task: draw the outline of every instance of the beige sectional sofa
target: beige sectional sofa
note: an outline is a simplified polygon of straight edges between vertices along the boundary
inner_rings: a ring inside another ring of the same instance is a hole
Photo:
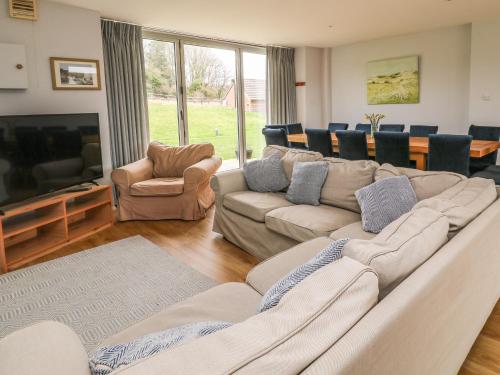
[[[312,226],[299,234],[315,237],[301,243],[298,234],[292,238],[267,227],[267,216],[274,201],[282,203],[280,193],[256,201],[258,208],[242,215],[224,206],[225,195],[239,192],[249,194],[238,171],[220,173],[213,183],[218,199],[216,227],[233,241],[248,245],[253,241],[266,246],[260,256],[269,258],[248,273],[246,283],[226,283],[176,304],[108,339],[104,344],[124,342],[145,334],[197,321],[222,320],[236,323],[231,327],[165,351],[117,370],[113,374],[131,375],[196,374],[322,374],[369,375],[456,374],[500,295],[500,202],[497,190],[491,180],[470,179],[457,175],[418,172],[385,166],[374,168],[372,179],[379,179],[395,173],[408,174],[414,188],[422,198],[412,211],[393,222],[377,235],[362,233],[358,213],[326,204],[319,209],[357,220],[340,228]],[[56,322],[43,322],[16,332],[0,341],[0,373],[55,375],[62,374],[89,375],[86,354],[76,335],[68,328]],[[339,231],[354,238],[345,247],[344,257],[314,273],[291,290],[276,307],[259,314],[257,310],[263,294],[280,278],[315,255],[331,242]],[[332,160],[344,168],[354,168],[355,163]],[[258,254],[258,245],[252,245],[246,249]],[[297,208],[288,204],[275,209]]]

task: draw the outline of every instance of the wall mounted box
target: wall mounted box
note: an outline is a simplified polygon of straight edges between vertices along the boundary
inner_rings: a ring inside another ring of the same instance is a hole
[[[0,43],[0,89],[28,89],[28,74],[26,64],[26,51],[24,45],[16,44],[10,44]]]

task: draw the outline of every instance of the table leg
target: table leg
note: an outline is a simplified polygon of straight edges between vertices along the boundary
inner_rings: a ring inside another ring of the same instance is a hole
[[[423,170],[425,171],[427,169],[426,166],[426,154],[422,153],[412,153],[411,156],[411,160],[414,160],[416,163],[416,169]]]

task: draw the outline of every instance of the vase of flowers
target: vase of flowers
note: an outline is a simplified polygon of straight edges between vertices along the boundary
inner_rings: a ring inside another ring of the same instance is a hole
[[[376,132],[378,131],[379,121],[386,117],[385,116],[384,114],[377,114],[373,113],[371,114],[365,114],[365,118],[369,121],[370,121],[371,127],[371,133],[372,135]]]

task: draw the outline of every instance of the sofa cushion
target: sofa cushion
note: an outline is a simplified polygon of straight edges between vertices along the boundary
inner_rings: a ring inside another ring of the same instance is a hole
[[[230,327],[233,323],[218,321],[209,321],[207,322],[198,322],[180,326],[142,336],[128,342],[106,346],[98,349],[91,354],[89,359],[89,363],[92,375],[108,375],[119,368],[142,359],[147,358],[175,346],[183,344],[197,338],[211,334],[226,328]]]
[[[331,232],[344,226],[360,220],[360,215],[351,211],[325,205],[316,206],[304,205],[297,205],[293,206],[280,208],[269,212],[265,217],[265,221],[267,228],[297,241],[302,242],[318,237],[329,236]]]
[[[318,161],[323,159],[323,155],[317,152],[309,151],[294,149],[289,149],[283,157],[282,160],[282,165],[285,172],[289,180],[291,180],[293,171],[294,163],[297,162],[309,162]]]
[[[406,175],[409,179],[412,186],[416,194],[418,201],[437,195],[467,178],[467,177],[457,173],[442,171],[423,171],[415,169],[396,167],[390,164],[384,164],[375,171],[375,180],[378,181],[385,178]]]
[[[279,154],[282,158],[290,149],[287,147],[276,145],[268,145],[263,149],[263,153],[262,157],[264,158],[269,156],[275,153],[279,153]]]
[[[263,296],[259,309],[260,313],[278,305],[282,298],[295,287],[306,278],[323,267],[341,258],[343,249],[348,239],[343,239],[341,240],[333,241],[312,258],[291,271],[286,275],[271,286],[267,292]]]
[[[245,179],[250,190],[258,192],[276,192],[284,190],[289,184],[288,178],[285,174],[281,164],[281,157],[278,151],[265,158],[249,161],[244,164],[243,168]]]
[[[350,240],[345,247],[344,255],[357,260],[362,263],[373,268],[379,276],[379,287],[382,295],[385,295],[436,252],[446,242],[449,228],[449,221],[442,213],[426,208],[419,208],[411,211],[393,222],[372,240]]]
[[[252,316],[257,313],[257,309],[260,303],[262,296],[245,283],[238,283],[235,282],[222,284],[177,303],[150,317],[106,339],[100,346],[105,346],[119,343],[128,342],[136,338],[144,335],[195,322],[212,321],[226,321],[234,323],[240,322]]]
[[[285,199],[284,193],[261,193],[250,191],[243,191],[239,192],[235,192],[224,195],[223,206],[226,208],[234,212],[249,218],[258,222],[265,222],[265,215],[269,212],[278,208],[292,206],[293,204]]]
[[[417,202],[416,196],[406,175],[405,176],[393,177],[381,180],[374,183],[357,191],[356,195],[362,211],[362,225],[364,230],[374,233],[378,233],[390,223],[412,209]]]
[[[147,152],[147,157],[153,161],[153,177],[182,177],[185,169],[194,164],[195,164],[204,159],[209,158],[214,155],[214,147],[211,143],[195,144],[177,147],[165,145],[159,142],[152,142],[149,146]]]
[[[322,161],[316,162],[296,162],[293,170],[291,182],[286,195],[286,199],[295,204],[306,204],[316,206],[320,205],[319,200],[322,186],[328,173],[328,166],[326,162]]]
[[[351,224],[349,224],[341,228],[336,230],[330,234],[329,239],[336,240],[344,238],[369,240],[375,237],[377,234],[369,232],[363,230],[362,221],[358,221]]]
[[[183,193],[184,185],[184,180],[181,176],[180,178],[157,178],[143,181],[135,183],[130,187],[130,194],[134,196],[171,196],[178,195]]]
[[[360,213],[361,211],[355,195],[356,191],[374,182],[374,173],[380,165],[373,161],[366,160],[352,161],[334,158],[325,158],[329,164],[329,168],[328,175],[321,191],[321,203],[346,209]]]
[[[313,274],[284,296],[278,306],[218,332],[171,349],[119,371],[116,375],[143,374],[153,375],[176,374],[230,374],[234,373],[257,374],[299,374],[319,356],[332,346],[377,303],[378,285],[376,274],[369,268],[351,259],[345,257],[324,267]]]
[[[319,237],[299,244],[287,250],[281,252],[272,257],[267,259],[256,266],[247,274],[246,281],[249,285],[262,295],[274,284],[292,270],[303,264],[318,254],[323,249],[333,241],[326,237]]]
[[[494,180],[479,178],[470,178],[460,182],[436,196],[423,200],[416,205],[415,208],[428,207],[442,213],[449,218],[450,226],[450,231],[456,231],[461,229],[473,220],[483,211],[496,200],[498,196]]]

